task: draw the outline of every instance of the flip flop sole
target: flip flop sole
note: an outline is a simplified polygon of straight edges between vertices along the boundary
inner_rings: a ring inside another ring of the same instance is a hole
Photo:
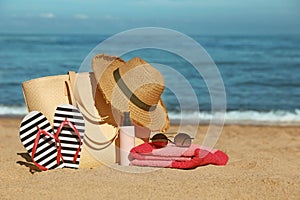
[[[43,130],[47,131],[48,133],[53,134],[51,125],[45,116],[41,113],[37,111],[32,111],[25,116],[21,122],[19,136],[20,134],[20,139],[25,148],[32,158],[32,151],[34,144],[38,131],[38,127]],[[57,163],[57,151],[56,144],[54,139],[46,135],[41,135],[40,137],[34,157],[35,162],[44,167],[48,169],[54,169],[60,167]]]
[[[81,148],[79,151],[78,156],[76,160],[76,162],[73,162],[74,157],[79,147],[80,141],[83,143],[84,135],[84,129],[85,125],[83,116],[82,115],[78,109],[71,105],[67,104],[63,104],[58,106],[55,112],[54,117],[54,131],[57,135],[57,132],[58,128],[63,121],[66,120],[70,122],[75,126],[78,131],[80,135],[80,140],[79,139],[77,134],[68,126],[64,126],[59,134],[58,139],[60,140],[62,149],[61,152],[64,162],[64,167],[71,168],[79,168],[80,156]]]

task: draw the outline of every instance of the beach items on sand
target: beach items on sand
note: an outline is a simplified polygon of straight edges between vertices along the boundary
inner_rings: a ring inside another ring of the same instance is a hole
[[[161,133],[157,133],[151,138],[149,139],[151,140],[153,145],[154,145],[158,148],[160,148],[164,147],[170,142],[174,144],[178,147],[188,147],[191,145],[193,137],[192,139],[188,134],[184,133],[179,133],[175,135],[174,140],[175,141],[171,141],[165,134]]]
[[[84,119],[82,115],[78,109],[71,105],[67,104],[63,104],[58,106],[55,112],[54,117],[54,132],[57,139],[59,140],[61,148],[61,154],[63,158],[64,167],[73,168],[79,168],[81,149],[84,139],[85,128],[85,124]]]
[[[97,85],[93,73],[85,72],[79,73],[69,72],[69,74],[36,78],[22,83],[22,87],[25,101],[29,112],[32,111],[37,110],[43,113],[52,124],[56,107],[61,104],[70,104],[79,108],[80,112],[83,113],[85,121],[85,140],[82,149],[80,159],[80,168],[88,168],[100,166],[102,161],[95,158],[95,156],[90,153],[90,149],[93,149],[93,153],[95,153],[105,160],[102,162],[108,162],[112,163],[116,162],[116,149],[114,142],[117,137],[117,129],[114,127],[105,123],[99,115],[95,105],[93,89]],[[85,98],[79,98],[83,96]],[[78,95],[79,92],[81,96]]]
[[[25,101],[28,111],[39,111],[43,113],[52,125],[55,110],[58,105],[63,104],[70,104],[78,108],[83,115],[85,122],[85,136],[80,157],[80,168],[90,168],[99,166],[103,164],[110,165],[119,161],[118,144],[119,146],[118,130],[117,126],[110,123],[114,118],[112,113],[110,104],[107,103],[99,89],[97,89],[97,83],[93,73],[89,72],[85,72],[77,73],[70,71],[67,75],[62,75],[43,77],[30,80],[22,83],[22,87]],[[143,143],[143,141],[135,136],[135,144],[137,145]],[[109,61],[111,56],[103,56]],[[104,68],[105,64],[99,66],[99,68]]]
[[[98,84],[98,89],[100,89],[104,96],[107,103],[109,103],[113,109],[116,109],[122,112],[130,112],[131,121],[137,125],[148,128],[153,131],[164,131],[169,128],[169,120],[167,111],[161,99],[161,95],[164,89],[164,79],[160,72],[153,67],[151,65],[140,58],[134,58],[126,62],[117,57],[108,57],[102,54],[94,56],[92,63],[92,67]]]
[[[195,144],[192,144],[188,147],[178,147],[174,144],[169,143],[168,145],[163,148],[158,148],[151,142],[145,143],[135,147],[130,151],[129,159],[131,160],[130,165],[135,166],[163,167],[166,168],[189,169],[195,168],[201,166],[210,164],[215,165],[226,165],[228,161],[228,156],[223,152],[221,150],[205,148]]]
[[[62,165],[61,148],[59,140],[55,137],[52,131],[52,127],[46,117],[40,112],[36,111],[32,111],[25,116],[22,121],[20,127],[20,133],[19,131],[21,141],[28,153],[31,157],[34,164],[42,170],[53,169],[60,167],[61,169]]]

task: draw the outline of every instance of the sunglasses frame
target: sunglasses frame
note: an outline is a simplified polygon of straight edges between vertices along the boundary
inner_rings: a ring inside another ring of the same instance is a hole
[[[191,146],[192,140],[193,138],[189,135],[186,133],[179,133],[174,136],[168,136],[163,133],[157,133],[151,137],[150,140],[151,140],[153,145],[159,148],[161,148],[167,146],[168,142],[170,142],[176,146],[179,147],[187,147]],[[170,137],[174,137],[174,141],[173,141],[168,138]]]

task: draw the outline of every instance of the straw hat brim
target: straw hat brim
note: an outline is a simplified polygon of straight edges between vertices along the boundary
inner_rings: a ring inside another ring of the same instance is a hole
[[[130,101],[124,94],[118,86],[114,80],[113,73],[117,68],[121,68],[126,62],[118,57],[103,55],[105,54],[99,54],[94,57],[92,63],[92,68],[96,78],[98,85],[97,84],[96,100],[96,105],[101,115],[106,114],[110,114],[107,116],[113,116],[114,119],[108,119],[109,122],[113,124],[117,124],[116,115],[115,117],[114,110],[122,112],[130,112],[130,117],[133,122],[137,125],[141,126],[146,127],[153,131],[166,131],[169,127],[169,121],[168,114],[162,99],[160,99],[155,109],[150,111],[146,111],[142,109]],[[110,110],[106,110],[101,113],[101,109],[100,105],[107,105],[102,107],[110,107]],[[101,98],[97,97],[102,94],[106,102],[101,101]]]

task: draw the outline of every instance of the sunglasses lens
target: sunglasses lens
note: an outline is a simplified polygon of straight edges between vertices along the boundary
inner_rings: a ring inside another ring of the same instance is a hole
[[[181,147],[188,147],[190,146],[192,141],[191,137],[187,134],[183,133],[180,133],[176,135],[174,139],[174,142],[176,146]]]
[[[152,144],[157,148],[161,148],[167,146],[168,142],[168,140],[167,136],[166,136],[163,134],[160,133],[155,135],[150,139],[152,140]]]

